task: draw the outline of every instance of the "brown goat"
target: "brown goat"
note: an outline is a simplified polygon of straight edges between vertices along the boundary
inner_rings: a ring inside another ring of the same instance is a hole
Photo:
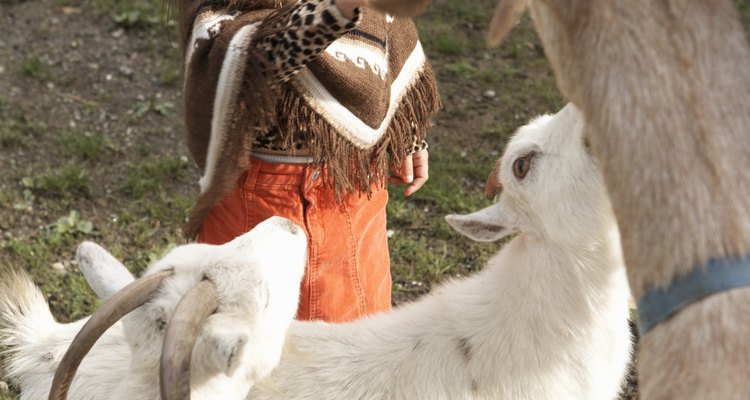
[[[696,1],[692,0],[501,0],[490,30],[489,43],[498,44],[528,6],[562,93],[583,111],[587,126],[586,135],[600,163],[621,231],[623,247],[632,293],[638,299],[652,289],[664,287],[712,259],[750,255],[750,49],[731,0]],[[709,296],[682,309],[642,337],[639,358],[640,393],[643,399],[750,399],[750,288],[740,288]]]
[[[583,110],[587,125],[587,136],[601,164],[620,228],[631,289],[635,298],[641,298],[647,290],[668,285],[675,277],[683,276],[710,259],[750,254],[750,50],[731,1],[655,0],[620,1],[600,0],[529,0],[531,14],[563,94]],[[691,305],[659,325],[642,339],[639,361],[640,390],[642,399],[750,399],[750,288],[715,294]],[[495,17],[506,26],[494,25],[491,34],[503,34],[517,19],[517,15]],[[497,13],[522,9],[521,1],[506,0]]]

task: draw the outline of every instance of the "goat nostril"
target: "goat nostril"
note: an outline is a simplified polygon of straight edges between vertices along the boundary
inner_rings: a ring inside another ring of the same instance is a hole
[[[485,197],[489,200],[493,200],[503,191],[502,183],[497,179],[495,174],[491,174],[488,178],[484,189],[484,193]]]

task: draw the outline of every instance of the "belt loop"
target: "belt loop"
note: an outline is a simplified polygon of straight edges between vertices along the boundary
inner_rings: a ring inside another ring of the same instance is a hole
[[[262,161],[251,158],[250,159],[247,171],[247,175],[244,184],[244,188],[249,191],[255,190],[255,188],[260,169],[260,164]]]

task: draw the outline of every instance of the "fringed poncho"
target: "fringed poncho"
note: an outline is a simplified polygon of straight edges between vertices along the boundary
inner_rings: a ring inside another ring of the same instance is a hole
[[[184,90],[187,142],[190,153],[202,173],[201,192],[188,220],[186,235],[194,237],[211,207],[227,192],[233,189],[241,172],[246,169],[253,146],[288,150],[289,154],[302,147],[313,159],[313,163],[326,165],[326,184],[339,195],[357,190],[369,195],[373,185],[386,183],[389,165],[398,165],[405,156],[419,149],[432,115],[441,107],[433,71],[426,61],[412,21],[364,9],[351,20],[342,15],[332,0],[302,0],[273,9],[268,0],[246,1],[250,6],[230,7],[219,1],[181,1],[179,13],[182,25],[185,78]]]

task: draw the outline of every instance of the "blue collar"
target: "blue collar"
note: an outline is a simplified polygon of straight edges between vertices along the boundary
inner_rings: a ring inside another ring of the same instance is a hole
[[[665,288],[655,288],[647,291],[638,302],[638,322],[639,332],[642,337],[658,324],[662,322],[683,308],[706,297],[721,292],[750,285],[750,256],[744,257],[734,257],[709,260],[705,265],[697,267],[688,274],[676,279]]]

